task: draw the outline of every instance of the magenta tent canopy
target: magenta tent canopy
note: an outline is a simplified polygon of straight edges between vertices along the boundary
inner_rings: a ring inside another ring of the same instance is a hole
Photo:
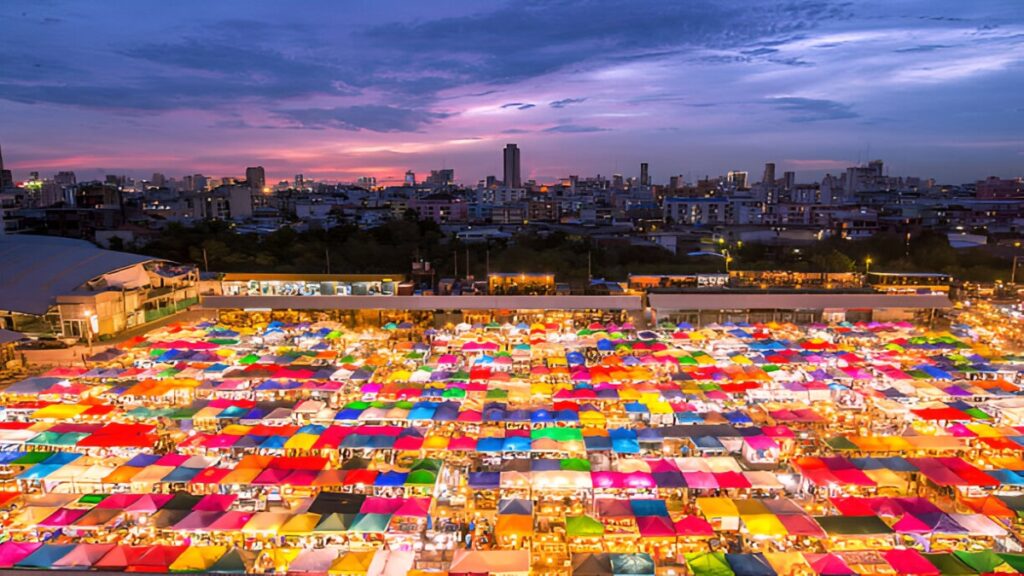
[[[196,511],[206,511],[223,512],[228,510],[238,497],[236,494],[210,494],[203,497],[192,509]]]
[[[403,498],[368,497],[363,503],[359,510],[362,513],[388,514],[392,514],[403,505]]]
[[[105,498],[97,504],[96,508],[115,509],[124,509],[141,499],[143,495],[139,494],[115,494]]]
[[[0,544],[0,568],[12,568],[15,564],[28,556],[42,545],[37,542],[17,542],[9,541]]]
[[[87,512],[87,510],[61,508],[39,523],[40,527],[65,527],[77,520]]]
[[[428,516],[431,503],[431,498],[407,498],[402,505],[394,513],[395,516],[419,517],[424,517]]]

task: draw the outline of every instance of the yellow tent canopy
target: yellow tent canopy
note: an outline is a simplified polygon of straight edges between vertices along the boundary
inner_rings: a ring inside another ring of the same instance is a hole
[[[169,571],[174,572],[205,572],[212,566],[227,552],[227,546],[220,546],[212,545],[210,546],[191,546],[184,551],[175,561],[170,564]]]
[[[295,515],[288,519],[281,527],[278,531],[278,535],[289,536],[300,536],[310,534],[320,521],[321,515],[307,512]]]
[[[739,516],[739,512],[735,504],[732,499],[723,497],[698,497],[696,501],[697,507],[707,519],[715,518],[732,517]]]

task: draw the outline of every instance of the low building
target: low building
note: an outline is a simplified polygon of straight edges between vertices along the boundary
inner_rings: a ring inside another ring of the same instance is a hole
[[[106,338],[172,314],[198,302],[198,274],[196,268],[142,255],[104,250],[86,241],[57,237],[17,235],[0,237],[0,327],[33,335],[52,335],[64,338]]]
[[[411,293],[411,285],[407,283],[404,274],[287,274],[265,273],[228,273],[221,276],[219,289],[216,294],[227,296],[393,296],[405,293]]]
[[[710,293],[704,292],[666,293],[650,294],[648,298],[652,317],[657,321],[688,322],[696,326],[717,323],[793,322],[798,323],[856,321],[895,321],[912,320],[929,325],[936,310],[952,307],[949,298],[943,294],[896,294],[793,291],[789,292],[760,292],[721,291]]]

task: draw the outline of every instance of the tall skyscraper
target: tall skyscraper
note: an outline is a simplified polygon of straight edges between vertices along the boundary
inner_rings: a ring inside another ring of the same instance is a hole
[[[795,172],[791,171],[786,171],[783,176],[784,184],[784,189],[788,191],[795,189]]]
[[[266,187],[265,172],[264,167],[260,166],[253,167],[247,167],[245,172],[248,185],[251,189],[261,191]]]
[[[416,175],[411,169],[406,171],[404,182],[405,186],[416,186]]]
[[[649,186],[650,184],[648,168],[649,169],[648,163],[644,162],[640,166],[640,182],[641,186]]]
[[[13,187],[13,175],[11,171],[4,168],[2,149],[0,147],[0,190],[6,188]]]
[[[762,179],[762,184],[769,185],[769,186],[774,185],[775,181],[775,168],[776,168],[774,163],[767,163],[766,162]]]
[[[504,150],[504,185],[508,188],[520,188],[522,185],[521,176],[520,151],[516,144],[509,143]]]

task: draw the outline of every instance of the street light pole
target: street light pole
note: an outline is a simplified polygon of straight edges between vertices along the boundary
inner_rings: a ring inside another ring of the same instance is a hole
[[[86,324],[86,329],[87,343],[90,357],[92,355],[93,349],[93,326],[94,318],[96,318],[95,314],[91,311],[86,311],[85,316],[87,321]]]
[[[1013,258],[1011,274],[1011,277],[1010,281],[1011,285],[1016,285],[1016,276],[1019,256],[1015,255]]]

